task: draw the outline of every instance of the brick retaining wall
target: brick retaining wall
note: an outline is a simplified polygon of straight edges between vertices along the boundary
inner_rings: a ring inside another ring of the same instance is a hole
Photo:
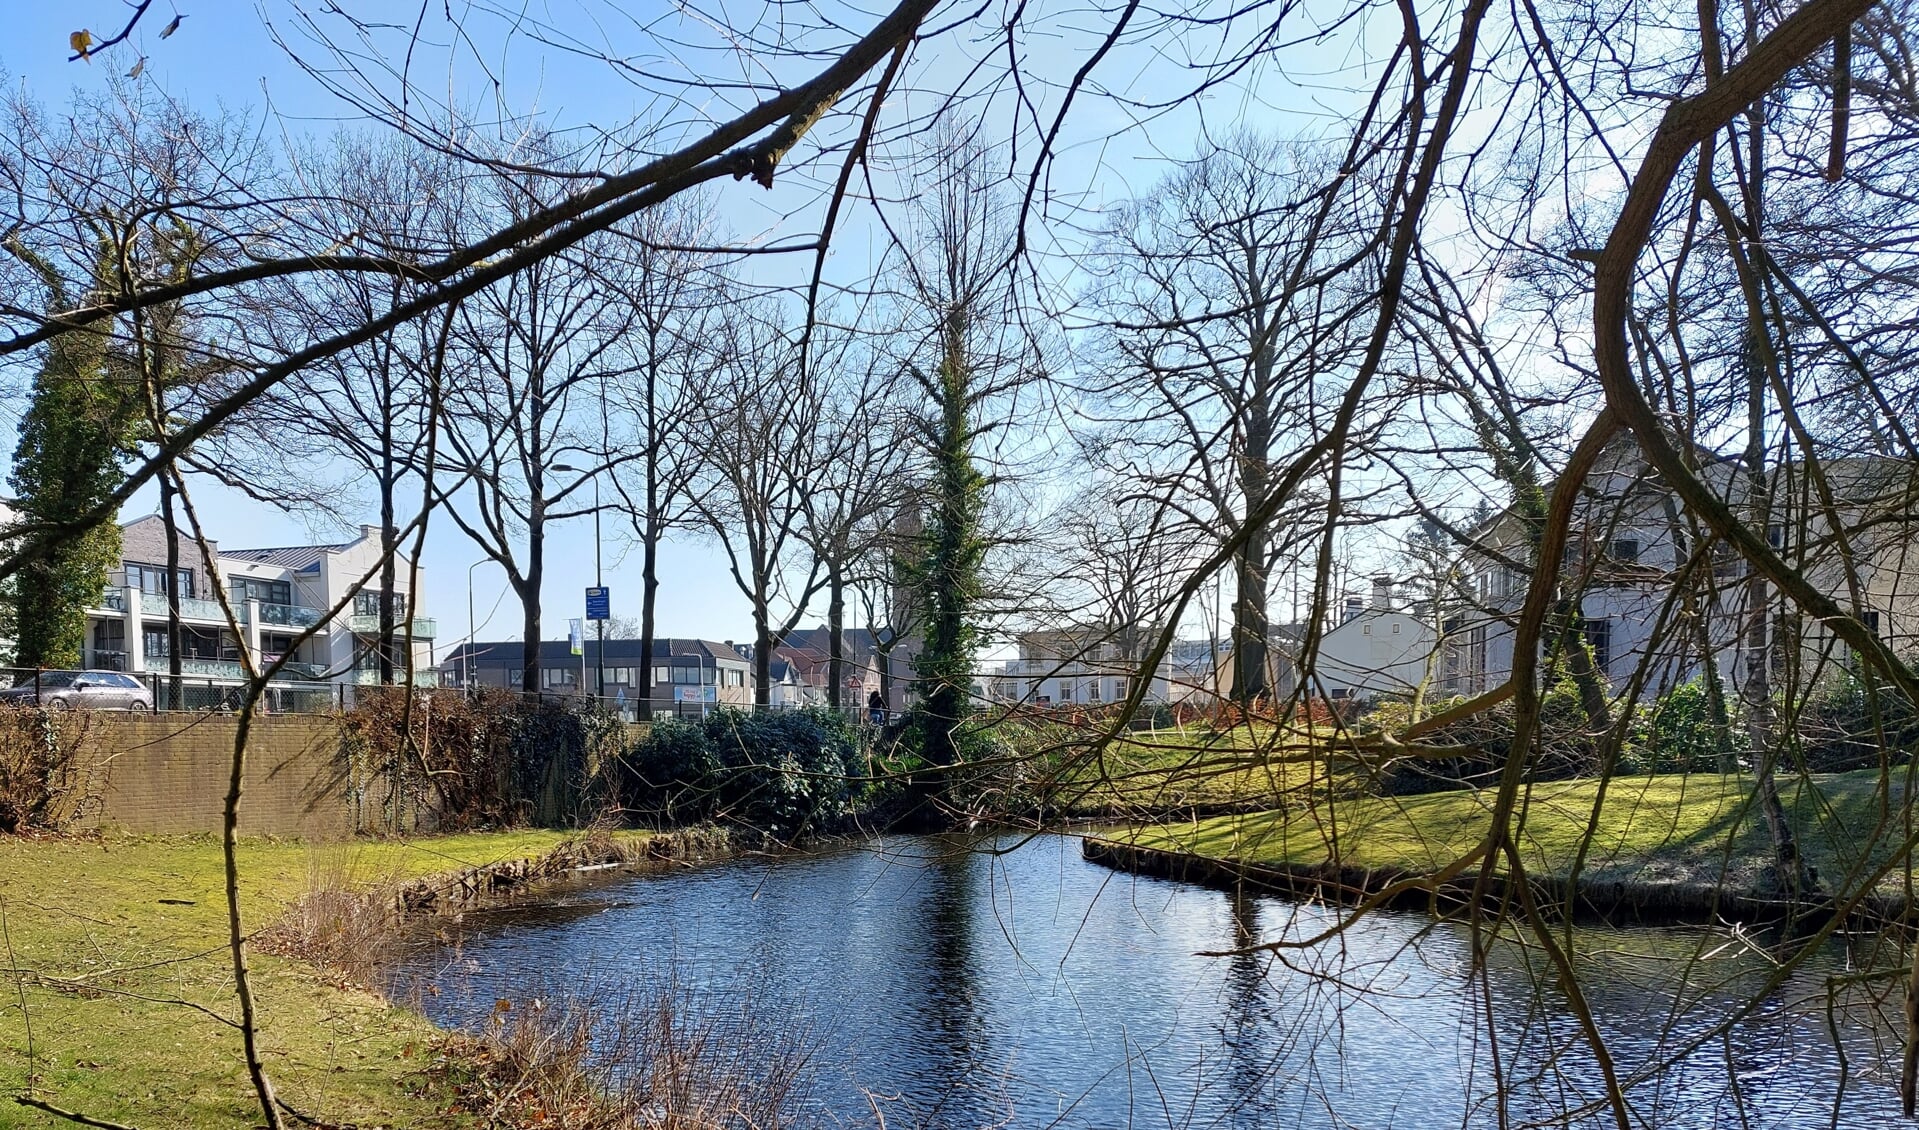
[[[80,817],[80,826],[107,827],[137,833],[219,832],[237,721],[230,716],[93,714],[88,717],[81,755],[89,764],[88,785],[100,798]],[[342,754],[338,720],[324,715],[269,715],[255,719],[250,734],[240,818],[241,833],[322,839],[341,838],[381,825],[383,795],[369,798],[357,795],[346,758]]]

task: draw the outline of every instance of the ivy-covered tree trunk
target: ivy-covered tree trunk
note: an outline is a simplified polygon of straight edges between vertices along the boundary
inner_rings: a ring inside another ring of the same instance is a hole
[[[973,460],[974,429],[969,417],[973,396],[964,349],[965,309],[956,303],[944,318],[941,363],[933,379],[921,378],[937,413],[931,421],[932,477],[916,578],[925,619],[924,645],[916,667],[922,686],[925,721],[924,757],[937,766],[953,765],[959,758],[956,734],[967,715],[976,635],[976,606],[980,593],[985,544],[981,529],[986,481]]]

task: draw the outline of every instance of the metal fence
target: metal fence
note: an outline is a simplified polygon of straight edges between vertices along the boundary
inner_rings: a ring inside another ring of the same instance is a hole
[[[93,668],[55,670],[0,667],[0,701],[57,709],[90,709],[204,713],[237,710],[245,695],[246,680],[231,673],[185,670],[177,678],[164,671],[124,671],[102,666]],[[366,678],[368,672],[355,671],[332,680],[276,679],[269,682],[260,707],[265,713],[320,713],[351,708],[364,693],[401,689],[381,686]],[[642,699],[561,692],[509,692],[502,688],[483,688],[489,694],[510,693],[584,709],[596,706],[629,722],[645,719]],[[653,698],[650,717],[696,719],[722,709],[749,712],[779,712],[803,709],[800,704],[721,703]],[[443,694],[468,693],[457,687],[433,688],[423,676],[414,689]],[[863,708],[844,711],[857,720],[866,720],[868,712]],[[135,686],[119,685],[120,679],[130,680]]]
[[[242,678],[216,674],[184,673],[177,678],[164,671],[125,672],[103,668],[44,670],[0,667],[0,701],[17,705],[36,705],[51,709],[90,709],[143,712],[150,710],[200,713],[237,710],[244,698],[246,684]],[[260,708],[269,713],[318,713],[350,706],[355,686],[344,682],[288,679],[269,682]]]

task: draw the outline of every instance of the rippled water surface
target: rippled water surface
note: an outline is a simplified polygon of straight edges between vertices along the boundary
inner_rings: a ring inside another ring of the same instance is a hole
[[[1083,861],[1073,837],[1031,839],[901,838],[799,858],[739,861],[675,873],[607,880],[567,895],[603,907],[474,916],[454,943],[421,956],[399,973],[435,982],[425,1007],[443,1025],[480,1026],[499,999],[562,992],[575,984],[654,984],[667,977],[712,999],[752,1000],[757,1015],[804,1017],[819,1042],[817,1096],[837,1121],[873,1125],[869,1091],[891,1127],[1407,1127],[1499,1125],[1501,1102],[1510,1125],[1612,1125],[1601,1071],[1538,949],[1495,943],[1486,979],[1468,976],[1470,939],[1463,927],[1406,914],[1380,914],[1308,949],[1214,957],[1202,953],[1316,935],[1338,922],[1331,911],[1114,873]],[[1857,959],[1836,943],[1768,992],[1775,966],[1758,949],[1726,931],[1576,929],[1580,984],[1631,1097],[1637,1125],[1664,1127],[1831,1127],[1841,1062],[1826,1026],[1825,979]],[[1836,1124],[1877,1128],[1896,1120],[1896,1047],[1863,1007],[1839,1012],[1848,1072]],[[1714,1030],[1737,1002],[1760,1002],[1726,1037]]]

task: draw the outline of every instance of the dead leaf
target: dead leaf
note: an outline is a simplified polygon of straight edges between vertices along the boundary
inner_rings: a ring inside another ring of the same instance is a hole
[[[69,43],[72,50],[83,59],[89,59],[89,52],[93,39],[91,32],[86,28],[70,33]]]
[[[130,70],[126,77],[130,79],[137,79],[142,74],[147,60],[143,55]]]
[[[181,22],[184,18],[184,14],[176,14],[175,16],[160,33],[160,38],[164,40],[168,38],[178,30]]]

